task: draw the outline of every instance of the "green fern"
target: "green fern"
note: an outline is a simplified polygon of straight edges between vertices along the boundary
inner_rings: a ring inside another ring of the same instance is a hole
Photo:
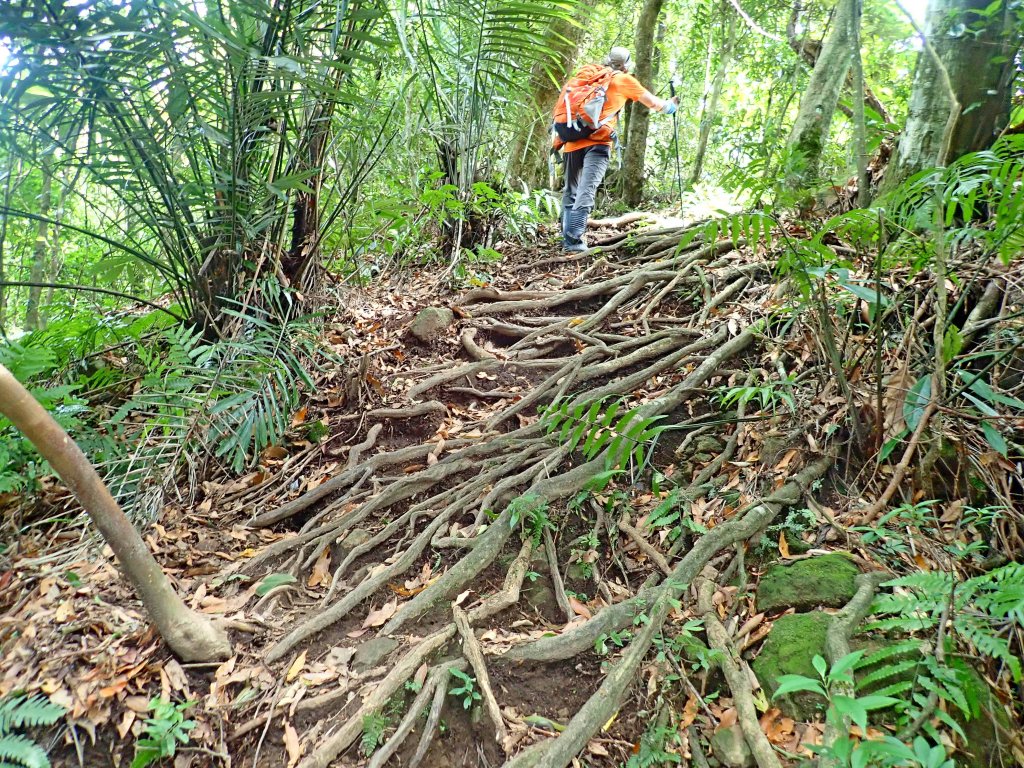
[[[588,462],[604,454],[606,469],[618,469],[632,462],[639,471],[645,466],[649,449],[666,426],[655,425],[664,416],[642,416],[635,410],[623,410],[621,401],[614,401],[602,412],[605,398],[591,402],[583,401],[570,410],[570,401],[557,401],[542,411],[542,424],[548,436],[557,434],[558,443],[568,444],[569,450],[580,449]]]
[[[680,239],[677,252],[682,251],[698,239],[707,244],[712,244],[721,239],[727,239],[736,247],[742,240],[752,247],[762,240],[767,249],[771,249],[774,243],[774,229],[776,222],[772,217],[762,212],[755,211],[725,215],[721,218],[714,218],[703,224],[687,231]]]
[[[63,717],[66,711],[63,707],[54,704],[40,694],[32,697],[10,696],[0,699],[0,765],[4,768],[8,766],[31,768],[49,768],[50,762],[45,751],[33,740],[24,734],[14,732],[25,729],[53,725]]]
[[[975,648],[978,653],[1001,662],[1009,669],[1015,682],[1022,680],[1022,661],[1014,654],[1009,641],[1010,629],[1024,627],[1024,565],[1012,563],[990,572],[959,582],[952,574],[940,572],[915,573],[887,583],[898,590],[894,593],[879,595],[873,609],[880,618],[872,624],[872,628],[910,632],[924,632],[936,628],[942,616],[949,614],[952,633]]]
[[[389,721],[387,717],[380,713],[371,713],[364,716],[362,720],[362,735],[360,741],[360,751],[365,757],[369,757],[378,747],[382,742],[384,732],[389,725]]]

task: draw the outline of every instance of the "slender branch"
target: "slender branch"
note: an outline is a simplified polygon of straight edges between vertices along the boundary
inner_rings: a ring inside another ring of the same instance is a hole
[[[66,284],[46,282],[26,281],[12,281],[2,280],[0,284],[0,288],[15,287],[34,287],[97,293],[127,299],[144,305],[168,315],[178,322],[182,322],[183,318],[169,310],[152,302],[133,295],[109,289],[73,284]]]

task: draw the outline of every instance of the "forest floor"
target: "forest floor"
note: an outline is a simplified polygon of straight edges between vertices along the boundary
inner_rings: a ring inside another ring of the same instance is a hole
[[[949,566],[942,548],[954,541],[1020,554],[1017,520],[996,531],[963,523],[963,509],[974,497],[957,458],[926,459],[920,440],[936,411],[924,395],[916,412],[905,407],[924,353],[914,306],[927,303],[932,287],[924,274],[886,275],[909,319],[890,317],[889,342],[878,356],[857,294],[831,285],[825,307],[847,306],[828,349],[814,302],[795,305],[793,284],[773,278],[774,256],[741,240],[681,243],[684,227],[594,232],[601,246],[583,257],[564,256],[553,243],[538,249],[507,245],[484,286],[451,292],[446,275],[406,271],[366,288],[341,287],[323,342],[349,363],[323,372],[283,444],[263,451],[258,469],[243,477],[210,479],[194,505],[169,505],[145,538],[190,605],[230,628],[236,655],[221,665],[182,664],[170,656],[118,574],[110,553],[51,523],[27,528],[0,574],[0,693],[41,692],[69,709],[68,726],[50,739],[56,765],[129,765],[152,697],[195,702],[186,715],[196,722],[173,765],[402,766],[645,765],[722,762],[707,749],[715,733],[739,723],[761,768],[766,744],[790,763],[823,738],[821,717],[793,718],[769,701],[774,681],[758,680],[747,668],[790,605],[761,610],[754,593],[768,566],[841,551],[864,573],[900,574]],[[864,539],[891,503],[933,500],[933,525],[914,528],[911,546],[884,550]],[[1018,469],[974,432],[955,433],[974,473],[1016,499]],[[1020,287],[996,266],[983,265],[970,284]],[[1010,715],[1016,693],[1004,675],[989,680]],[[46,489],[45,504],[59,510],[67,494],[57,485]],[[963,316],[982,303],[979,290],[964,290]],[[733,661],[720,672],[708,645]],[[892,435],[891,462],[876,457]],[[953,435],[955,417],[945,412],[942,429]],[[838,353],[845,378],[829,365]]]

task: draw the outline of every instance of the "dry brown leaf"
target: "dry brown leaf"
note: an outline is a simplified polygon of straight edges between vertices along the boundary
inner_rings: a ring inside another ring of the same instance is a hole
[[[396,598],[386,603],[379,608],[370,612],[362,624],[362,628],[378,627],[383,625],[396,613],[398,605],[398,600]]]
[[[737,722],[738,713],[735,707],[730,707],[721,711],[719,717],[719,721],[716,730],[720,730],[725,728],[729,728]]]
[[[288,669],[286,676],[286,682],[290,683],[297,677],[304,667],[306,658],[306,652],[304,649],[295,659]]]
[[[284,447],[271,445],[264,449],[261,455],[263,459],[278,460],[286,458],[288,456],[288,452]]]
[[[331,562],[331,552],[330,548],[325,546],[317,559],[307,582],[308,587],[315,587],[329,584],[331,580],[330,570]]]
[[[289,768],[297,764],[302,755],[302,749],[296,729],[290,723],[286,721],[284,725],[283,742],[289,758],[288,767]]]
[[[915,377],[909,372],[909,357],[904,363],[903,368],[895,373],[888,379],[883,400],[883,406],[884,414],[883,421],[884,435],[890,436],[900,432],[907,427],[903,414],[907,394],[915,382]]]
[[[124,712],[121,722],[117,725],[117,731],[121,739],[125,739],[132,726],[136,719],[136,714],[130,710]]]
[[[293,415],[290,426],[293,428],[302,424],[306,421],[308,409],[305,405]]]
[[[587,751],[597,757],[606,757],[610,755],[608,751],[598,740],[591,740],[587,746]]]
[[[693,724],[697,716],[699,703],[697,698],[691,694],[687,700],[682,711],[678,725],[678,730],[683,730]]]
[[[568,599],[570,607],[577,615],[587,619],[592,618],[592,613],[586,605],[573,596],[569,596]]]
[[[780,554],[783,559],[788,559],[791,557],[787,540],[786,540],[784,531],[780,531],[778,543],[778,546]]]
[[[466,590],[458,595],[452,605],[459,606],[464,602],[471,592],[471,590]]]

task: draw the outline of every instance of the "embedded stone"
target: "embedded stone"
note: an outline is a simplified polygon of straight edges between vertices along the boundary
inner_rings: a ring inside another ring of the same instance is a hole
[[[840,554],[830,554],[797,561],[787,565],[778,564],[771,566],[761,579],[757,588],[756,599],[757,610],[763,612],[792,608],[798,611],[810,610],[820,606],[839,608],[846,604],[856,593],[855,581],[861,570],[847,557]]]
[[[409,327],[410,334],[423,343],[430,343],[439,338],[442,332],[452,325],[455,319],[452,310],[446,307],[426,307],[417,314]]]
[[[400,646],[399,641],[389,637],[380,637],[363,642],[356,650],[351,662],[351,668],[357,672],[364,672],[374,668]]]
[[[741,729],[738,723],[728,727],[720,729],[714,733],[710,741],[712,753],[722,765],[728,768],[752,768],[755,764],[755,758],[746,742]]]
[[[817,680],[818,674],[811,663],[815,655],[825,656],[825,639],[832,616],[819,611],[809,613],[785,615],[775,620],[760,653],[752,664],[753,671],[766,691],[770,700],[779,686],[779,677],[788,674],[800,675]],[[800,721],[811,720],[824,706],[825,700],[812,692],[799,692],[777,699],[772,703],[781,709],[784,714]]]

